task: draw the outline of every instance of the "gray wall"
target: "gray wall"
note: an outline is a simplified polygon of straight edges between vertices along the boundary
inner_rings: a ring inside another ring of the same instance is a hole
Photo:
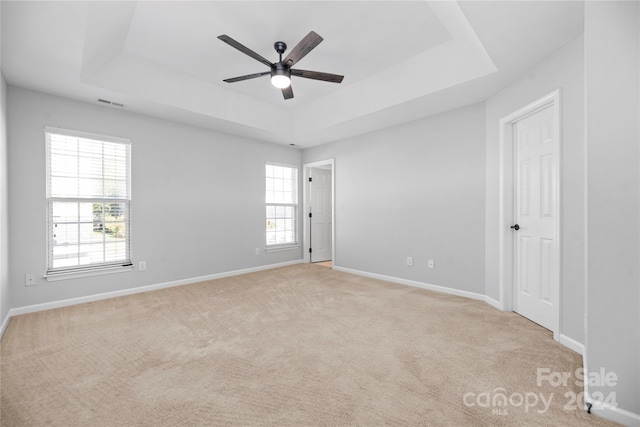
[[[560,332],[580,343],[584,344],[585,252],[585,165],[584,126],[584,71],[583,38],[579,37],[552,56],[486,101],[486,172],[486,294],[493,299],[499,300],[498,274],[499,180],[499,119],[560,88],[562,92],[562,152],[561,179],[562,189],[561,235],[563,268],[560,275],[562,282]]]
[[[4,322],[7,317],[10,307],[9,282],[9,237],[8,214],[8,174],[7,141],[7,87],[4,77],[0,71],[0,325]]]
[[[2,325],[7,317],[10,308],[9,289],[9,249],[8,244],[9,240],[8,213],[8,170],[7,147],[7,104],[6,100],[7,88],[5,78],[0,70],[0,325]],[[1,39],[0,42],[0,66],[2,57],[1,50]],[[2,8],[0,6],[0,17]]]
[[[479,104],[342,141],[305,150],[303,154],[304,163],[335,158],[335,186],[336,266],[478,293],[484,295],[484,181],[485,177],[484,104]],[[427,259],[434,259],[435,269],[427,269]],[[406,256],[413,256],[413,267],[406,266]]]
[[[585,17],[586,131],[588,180],[587,185],[588,211],[587,233],[588,239],[586,361],[588,370],[597,372],[601,369],[618,374],[617,386],[589,387],[589,392],[615,393],[619,407],[640,415],[640,233],[640,88],[640,4],[636,2],[585,2]]]
[[[11,306],[17,307],[72,298],[301,259],[301,249],[278,252],[264,253],[265,239],[264,224],[264,163],[270,161],[301,165],[301,151],[289,147],[249,140],[135,114],[113,108],[91,105],[10,86],[8,91],[9,191],[9,214],[11,218],[10,250],[11,256],[10,284]],[[25,273],[44,274],[46,269],[45,150],[43,127],[46,125],[130,138],[132,142],[132,250],[134,264],[143,259],[147,264],[147,270],[54,282],[39,279],[36,286],[24,287]],[[255,256],[255,248],[261,248],[261,255]]]

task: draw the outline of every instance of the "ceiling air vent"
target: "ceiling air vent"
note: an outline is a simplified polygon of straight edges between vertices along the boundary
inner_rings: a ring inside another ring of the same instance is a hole
[[[98,99],[98,102],[119,107],[124,107],[124,104],[118,103],[103,99]]]

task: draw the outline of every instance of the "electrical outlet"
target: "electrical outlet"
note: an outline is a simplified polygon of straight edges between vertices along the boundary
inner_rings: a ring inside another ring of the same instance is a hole
[[[407,264],[408,266],[412,266],[413,264],[413,258],[411,257],[407,257]]]
[[[32,286],[36,285],[35,276],[36,275],[30,274],[26,274],[25,277],[25,286]]]
[[[429,269],[433,269],[434,267],[434,261],[432,260],[428,260],[428,267]]]
[[[255,254],[256,256],[260,255],[260,250],[259,248],[255,248]]]
[[[140,261],[139,264],[139,271],[145,271],[146,269],[146,261]]]

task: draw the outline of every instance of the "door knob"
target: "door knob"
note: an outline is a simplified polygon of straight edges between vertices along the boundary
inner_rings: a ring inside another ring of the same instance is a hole
[[[517,224],[513,225],[509,228],[516,230],[516,231],[520,229],[520,226]]]

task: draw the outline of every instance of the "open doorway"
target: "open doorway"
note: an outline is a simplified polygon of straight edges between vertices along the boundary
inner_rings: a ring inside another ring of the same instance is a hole
[[[334,201],[335,187],[335,168],[333,159],[329,159],[304,165],[304,247],[305,261],[331,267],[335,264],[335,223],[334,219],[335,205]]]

